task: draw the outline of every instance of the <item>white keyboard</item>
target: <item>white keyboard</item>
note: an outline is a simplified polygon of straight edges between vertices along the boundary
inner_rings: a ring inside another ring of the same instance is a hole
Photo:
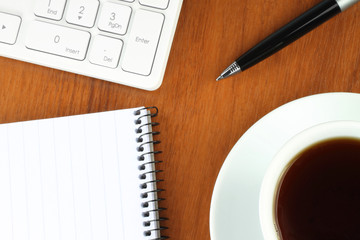
[[[0,0],[0,55],[5,57],[12,58],[45,66],[92,77],[147,90],[155,90],[161,85],[180,11],[182,4],[182,0]]]

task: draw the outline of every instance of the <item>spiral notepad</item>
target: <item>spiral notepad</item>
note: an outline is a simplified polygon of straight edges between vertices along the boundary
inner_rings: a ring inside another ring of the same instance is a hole
[[[0,124],[0,240],[61,240],[142,240],[167,239],[159,232],[165,228],[160,226],[160,222],[167,219],[159,217],[159,211],[164,210],[158,206],[161,199],[157,193],[163,190],[156,188],[157,179],[155,165],[161,161],[154,159],[160,151],[154,151],[154,144],[160,143],[153,140],[153,135],[159,134],[151,129],[158,124],[150,120],[157,115],[157,107],[120,110],[59,118],[14,123]]]

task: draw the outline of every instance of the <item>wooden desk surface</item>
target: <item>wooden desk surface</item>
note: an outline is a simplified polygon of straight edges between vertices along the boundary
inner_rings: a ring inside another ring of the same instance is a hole
[[[161,112],[157,120],[161,123],[161,148],[164,152],[160,158],[165,161],[160,167],[166,171],[160,176],[167,180],[161,186],[168,190],[161,196],[168,198],[164,205],[169,210],[163,215],[171,219],[166,223],[170,229],[163,233],[175,239],[210,239],[209,228],[209,210],[214,183],[224,160],[235,143],[250,126],[267,113],[285,103],[304,96],[320,93],[337,91],[360,92],[360,3],[334,18],[276,54],[252,68],[231,78],[219,82],[215,81],[216,77],[238,56],[278,28],[320,1],[316,0],[210,0],[184,0],[183,7],[163,83],[159,90],[148,92],[103,81],[0,57],[0,122],[2,123],[87,113],[134,107],[144,105],[157,105]]]

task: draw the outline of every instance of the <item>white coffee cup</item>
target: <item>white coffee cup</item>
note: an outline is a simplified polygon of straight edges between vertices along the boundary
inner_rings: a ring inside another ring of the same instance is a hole
[[[280,184],[283,176],[286,171],[292,164],[296,156],[313,145],[328,140],[340,138],[354,138],[360,140],[360,122],[352,121],[335,121],[317,125],[303,131],[292,138],[283,146],[273,159],[268,168],[263,179],[260,192],[259,207],[260,222],[263,235],[265,240],[280,240],[280,231],[278,228],[277,230],[275,207],[277,199],[278,187]]]

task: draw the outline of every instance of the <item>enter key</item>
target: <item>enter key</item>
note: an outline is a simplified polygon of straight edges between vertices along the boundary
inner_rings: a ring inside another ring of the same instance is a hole
[[[146,76],[150,75],[152,67],[156,53],[157,47],[161,32],[164,20],[164,15],[159,13],[152,12],[145,10],[138,10],[135,15],[132,28],[126,49],[125,48],[124,58],[122,62],[122,67],[124,71],[135,73]]]

